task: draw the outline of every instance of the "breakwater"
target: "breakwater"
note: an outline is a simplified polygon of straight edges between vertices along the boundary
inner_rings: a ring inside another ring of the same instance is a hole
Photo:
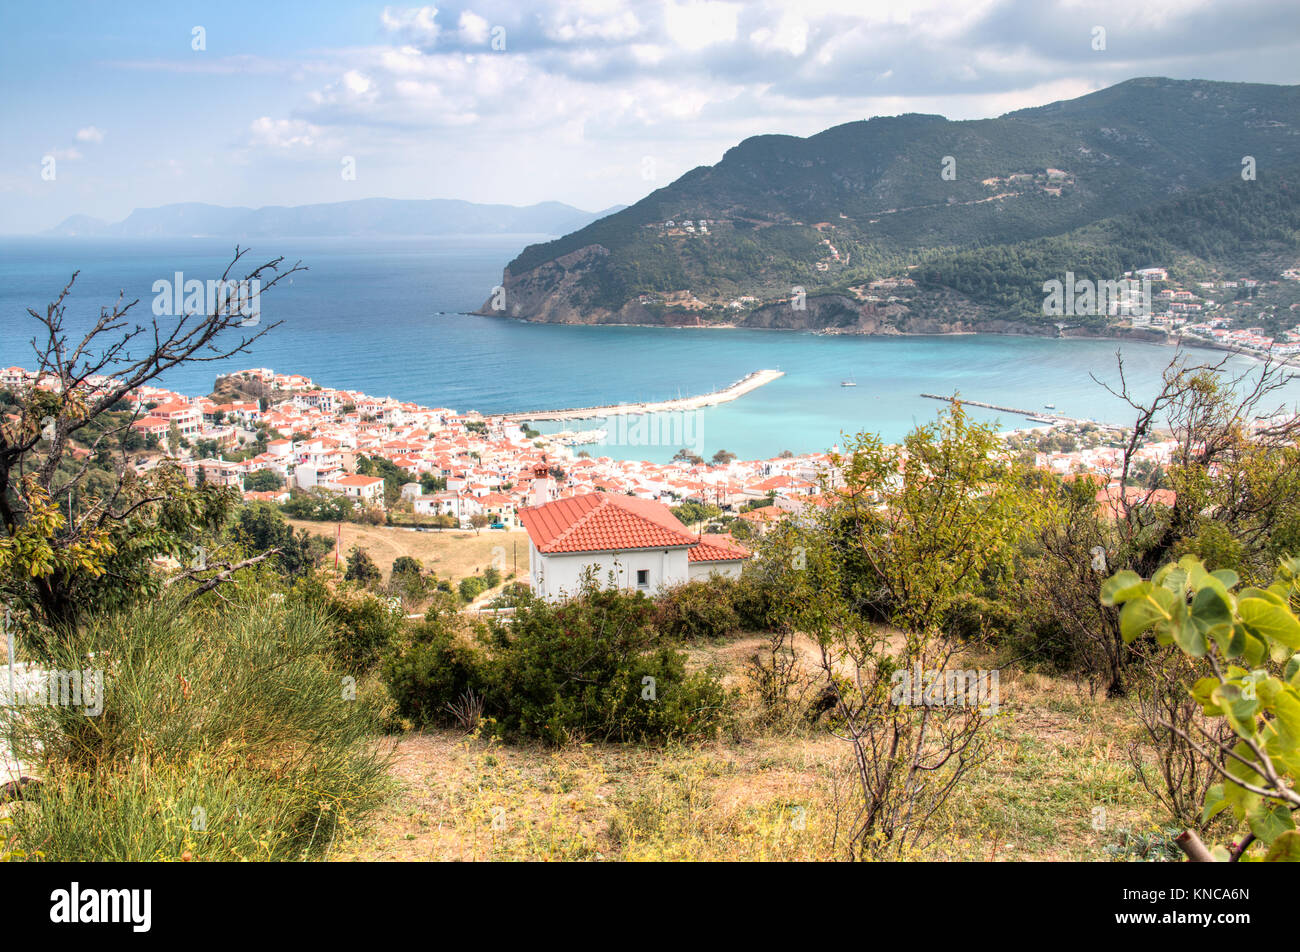
[[[506,420],[517,422],[553,421],[600,418],[617,415],[660,413],[698,409],[732,401],[784,375],[781,370],[765,369],[752,372],[729,386],[706,394],[656,402],[625,403],[613,405],[513,413],[503,415]]]

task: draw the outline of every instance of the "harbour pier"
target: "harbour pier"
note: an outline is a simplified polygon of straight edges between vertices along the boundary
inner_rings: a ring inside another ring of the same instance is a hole
[[[702,395],[655,402],[626,403],[617,405],[512,413],[502,415],[505,420],[513,422],[531,422],[594,419],[617,415],[662,413],[697,409],[732,401],[784,375],[783,371],[772,369],[762,369],[751,373],[725,388]]]

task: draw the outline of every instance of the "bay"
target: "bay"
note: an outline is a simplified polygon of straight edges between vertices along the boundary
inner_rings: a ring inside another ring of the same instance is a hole
[[[170,371],[162,383],[185,394],[208,393],[218,373],[255,366],[305,374],[319,383],[436,406],[493,413],[661,400],[718,390],[757,368],[780,368],[785,376],[735,401],[700,411],[671,438],[646,442],[621,432],[609,443],[586,448],[594,455],[663,461],[685,442],[706,456],[721,448],[747,458],[825,450],[850,433],[869,430],[895,442],[918,423],[932,420],[943,404],[919,396],[926,391],[1037,411],[1050,402],[1060,414],[1123,424],[1133,414],[1091,377],[1117,382],[1116,350],[1122,348],[1131,385],[1150,394],[1175,350],[1167,346],[1093,339],[1049,339],[986,335],[927,337],[851,337],[762,330],[547,325],[466,314],[488,298],[506,263],[528,243],[547,236],[496,236],[398,239],[259,239],[246,260],[258,262],[281,255],[310,269],[267,293],[262,310],[263,322],[283,321],[245,355]],[[139,299],[137,320],[149,320],[155,280],[219,277],[235,242],[208,238],[122,241],[56,238],[0,239],[0,365],[35,366],[29,342],[38,326],[25,309],[43,310],[76,269],[81,271],[67,305],[69,331],[82,329],[119,294]],[[972,408],[972,415],[1010,428],[1030,425],[1020,416]],[[583,426],[568,422],[539,426],[547,432]],[[1292,386],[1284,396],[1293,405],[1300,400],[1300,388]],[[1194,356],[1215,361],[1223,354],[1200,350]],[[1234,357],[1234,367],[1248,370],[1253,362]],[[652,438],[671,428],[650,427]]]

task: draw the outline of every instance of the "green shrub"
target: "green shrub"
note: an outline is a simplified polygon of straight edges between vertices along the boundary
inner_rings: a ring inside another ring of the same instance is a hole
[[[661,632],[677,639],[694,640],[735,636],[741,629],[741,622],[734,605],[738,586],[735,581],[724,577],[714,576],[707,580],[697,580],[681,584],[666,592],[658,600],[657,626]]]
[[[653,624],[655,605],[642,594],[596,588],[588,578],[577,597],[559,604],[534,599],[522,600],[510,622],[493,621],[492,634],[498,646],[493,655],[493,680],[485,692],[488,714],[495,717],[503,734],[538,737],[554,744],[585,737],[609,740],[648,740],[695,734],[711,730],[722,719],[729,700],[713,672],[685,673],[685,656],[662,644]]]
[[[117,615],[97,616],[58,648],[54,666],[69,670],[104,664],[102,713],[93,717],[74,707],[28,706],[12,723],[10,739],[41,781],[39,800],[12,808],[13,833],[24,850],[54,861],[142,861],[166,859],[302,859],[322,854],[340,829],[358,823],[385,793],[386,754],[374,743],[377,713],[334,666],[329,621],[308,607],[228,589],[229,604],[178,610],[176,598],[166,598]]]
[[[988,598],[970,593],[958,593],[946,608],[944,615],[944,625],[950,633],[963,640],[977,640],[988,636],[996,644],[1005,644],[1014,640],[1018,633],[1018,614],[1014,607],[1003,601]]]
[[[391,570],[391,576],[395,577],[410,574],[418,576],[422,573],[423,567],[420,561],[410,556],[403,555],[396,558],[393,563]]]
[[[446,706],[470,690],[481,691],[486,679],[482,656],[471,647],[462,643],[452,627],[437,620],[429,620],[413,628],[409,642],[385,657],[381,668],[382,676],[401,716],[420,726],[453,723],[454,717]]]
[[[365,548],[355,544],[349,552],[344,577],[346,581],[355,582],[365,586],[377,583],[382,580],[382,573]]]
[[[455,719],[447,707],[471,691],[484,700],[488,729],[501,736],[538,738],[554,744],[588,738],[629,742],[706,734],[723,722],[732,699],[712,671],[687,673],[684,655],[668,647],[653,626],[657,606],[641,594],[596,589],[588,583],[577,598],[555,605],[524,594],[516,595],[514,618],[494,618],[472,644],[439,622],[417,627],[410,638],[385,659],[383,673],[402,715],[418,723],[449,723]]]
[[[427,598],[437,581],[432,573],[426,575],[421,564],[418,560],[408,556],[400,556],[394,561],[387,586],[385,590],[388,594],[401,598],[404,603],[417,603]]]
[[[488,586],[483,579],[475,576],[471,576],[461,580],[458,587],[458,591],[461,599],[467,603],[471,602],[486,590]]]
[[[331,644],[335,657],[344,670],[358,676],[374,667],[384,650],[397,639],[404,627],[404,613],[398,601],[363,590],[333,589],[319,576],[314,575],[296,584],[290,599],[306,605],[323,616],[331,631]]]
[[[732,591],[733,607],[737,615],[737,619],[742,629],[752,631],[768,631],[777,626],[773,618],[774,607],[771,587],[765,578],[756,572],[746,570]]]

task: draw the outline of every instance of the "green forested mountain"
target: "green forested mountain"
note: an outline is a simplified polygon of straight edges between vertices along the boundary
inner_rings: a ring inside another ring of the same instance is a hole
[[[847,123],[806,138],[768,134],[743,141],[714,166],[697,168],[631,206],[557,240],[528,247],[506,268],[505,314],[540,321],[682,323],[729,321],[764,326],[837,327],[865,332],[1045,324],[1038,309],[1042,282],[1065,272],[1115,278],[1122,269],[1161,264],[1193,271],[1277,261],[1297,248],[1296,164],[1300,145],[1300,87],[1148,78],[1129,81],[1087,96],[985,120],[953,122],[938,116],[909,115]],[[887,277],[910,277],[917,283],[910,299],[893,302],[863,292],[867,282]],[[795,287],[805,288],[810,304],[805,312],[785,306]],[[1252,157],[1257,178],[1242,181],[1245,156]]]

